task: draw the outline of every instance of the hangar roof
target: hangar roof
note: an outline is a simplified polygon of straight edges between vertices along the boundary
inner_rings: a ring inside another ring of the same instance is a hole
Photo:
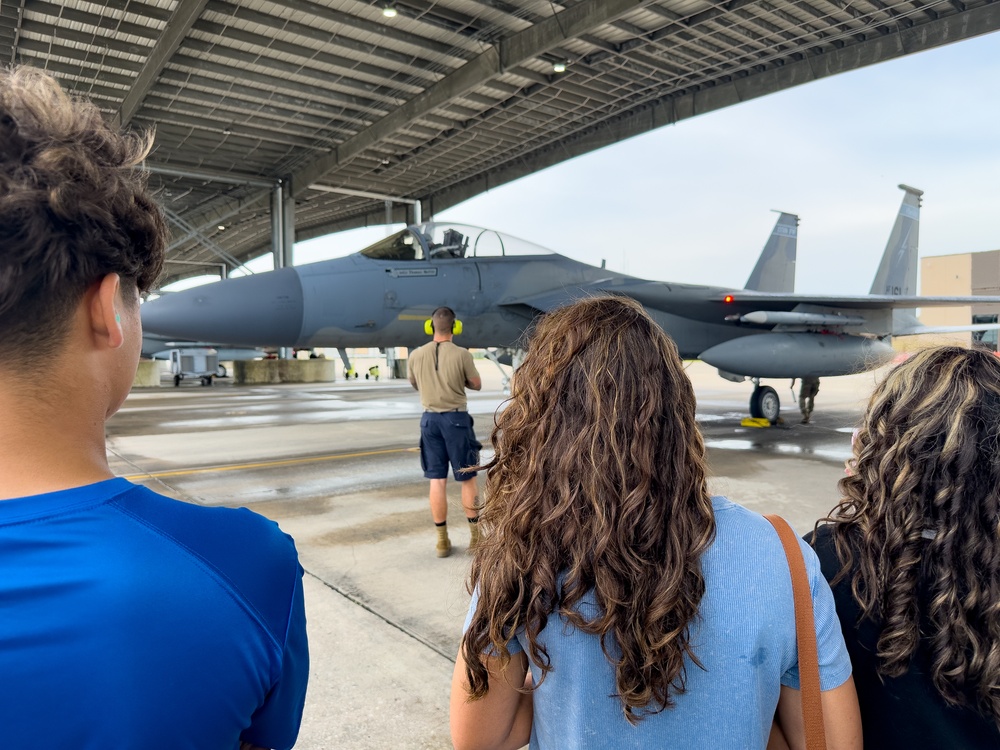
[[[190,275],[199,263],[246,260],[271,246],[270,195],[277,181],[294,194],[296,240],[385,221],[385,203],[367,193],[421,199],[425,217],[502,183],[638,133],[794,85],[1000,28],[999,0],[103,0],[4,0],[0,5],[0,60],[42,66],[125,124],[156,128],[157,143],[149,164],[173,228],[170,277]],[[412,219],[412,206],[396,204],[393,220]],[[358,191],[363,195],[326,192],[323,187]]]

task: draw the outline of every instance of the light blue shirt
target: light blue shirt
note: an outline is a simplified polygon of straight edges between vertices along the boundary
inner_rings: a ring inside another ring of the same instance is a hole
[[[786,560],[775,530],[763,517],[718,496],[712,500],[717,524],[716,539],[700,560],[707,588],[691,630],[693,650],[705,669],[686,663],[686,693],[675,696],[676,707],[648,716],[633,727],[625,719],[616,691],[613,667],[602,652],[598,637],[577,631],[558,616],[551,617],[540,638],[548,651],[553,669],[533,694],[534,714],[530,746],[532,750],[614,750],[663,748],[748,749],[765,748],[781,685],[799,688],[792,588]],[[800,540],[812,591],[822,689],[828,690],[845,683],[852,671],[830,590],[813,549]],[[511,653],[526,650],[527,640],[521,631],[509,645]],[[479,597],[475,593],[466,623],[467,629]],[[529,664],[536,684],[542,675],[536,665]],[[581,611],[597,606],[592,598],[581,603]]]

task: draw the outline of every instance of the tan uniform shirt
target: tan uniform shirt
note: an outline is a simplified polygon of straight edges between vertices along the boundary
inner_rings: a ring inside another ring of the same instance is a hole
[[[467,411],[466,381],[479,377],[472,355],[467,349],[458,346],[451,342],[431,342],[411,352],[408,363],[410,379],[416,384],[423,408],[428,411],[436,412]]]

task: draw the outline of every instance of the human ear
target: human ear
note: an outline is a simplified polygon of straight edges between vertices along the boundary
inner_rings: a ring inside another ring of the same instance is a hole
[[[107,347],[114,349],[121,347],[125,339],[119,310],[122,304],[120,293],[121,283],[119,275],[113,273],[105,276],[94,288],[90,301],[90,314],[91,326],[94,334],[102,340]]]

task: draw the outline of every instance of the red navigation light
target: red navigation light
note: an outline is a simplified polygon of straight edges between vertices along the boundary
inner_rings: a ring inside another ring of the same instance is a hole
[[[734,301],[734,297],[731,295],[726,295],[724,298],[724,302],[727,303],[731,303]]]

